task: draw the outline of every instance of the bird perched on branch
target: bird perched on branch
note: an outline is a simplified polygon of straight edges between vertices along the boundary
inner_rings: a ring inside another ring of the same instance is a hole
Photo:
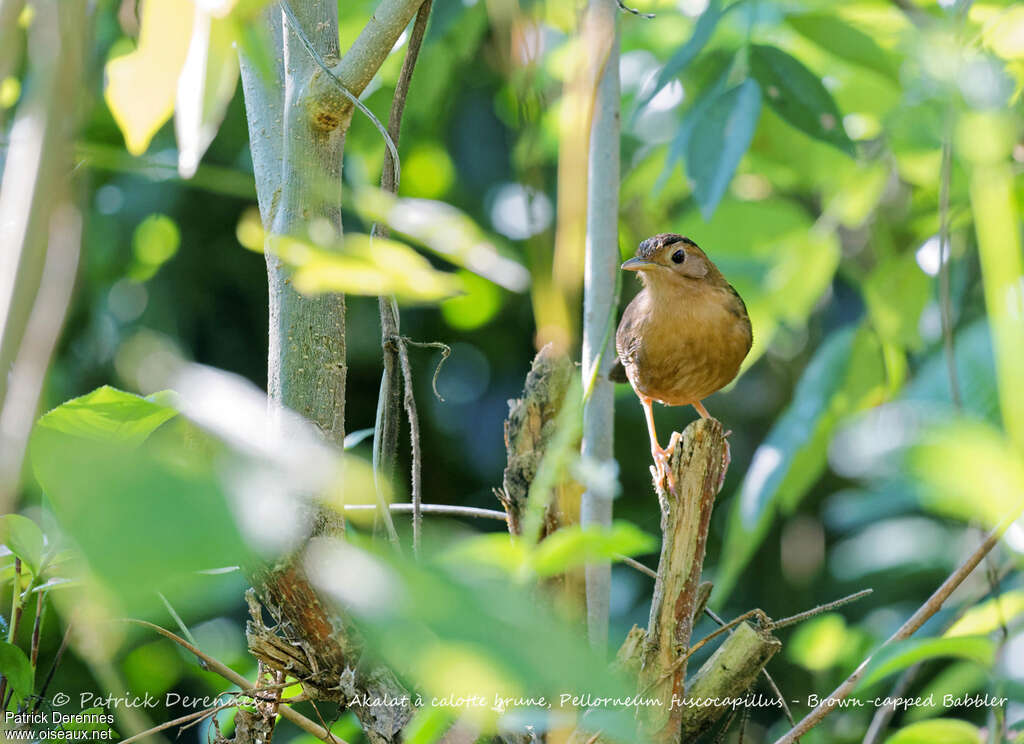
[[[668,480],[669,487],[674,490],[674,480],[667,467],[670,451],[659,446],[652,410],[653,400],[671,406],[692,405],[703,418],[711,418],[701,401],[734,380],[752,344],[752,328],[744,301],[703,251],[690,238],[665,232],[642,241],[634,257],[622,264],[622,270],[638,271],[644,287],[626,308],[616,334],[618,362],[609,375],[614,381],[629,382],[638,396],[644,409],[659,481]]]

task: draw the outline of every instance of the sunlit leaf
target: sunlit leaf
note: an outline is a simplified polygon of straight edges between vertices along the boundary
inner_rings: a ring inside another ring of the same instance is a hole
[[[657,547],[658,541],[631,523],[617,520],[610,528],[571,526],[559,529],[538,544],[531,558],[533,568],[539,576],[552,576],[594,560],[602,559],[611,560],[623,555],[628,557],[649,552]]]
[[[509,290],[519,292],[525,290],[529,284],[529,273],[521,264],[503,255],[494,241],[485,234],[468,215],[443,202],[424,199],[398,198],[381,190],[361,189],[354,196],[354,208],[365,219],[382,223],[429,249],[442,258],[488,279]]]
[[[639,111],[647,105],[655,95],[684,70],[708,42],[723,14],[720,0],[710,0],[695,24],[693,31],[688,41],[680,47],[662,68],[654,84],[636,104],[636,111]]]
[[[850,647],[853,633],[847,627],[844,617],[836,613],[829,613],[811,619],[797,627],[786,647],[786,653],[788,657],[805,668],[814,671],[821,671],[830,669],[841,661]]]
[[[295,288],[305,294],[336,292],[361,295],[396,295],[401,302],[432,302],[455,295],[463,289],[457,275],[435,269],[426,258],[407,246],[394,240],[355,233],[346,233],[341,244],[325,247],[294,237],[274,235],[267,241],[257,213],[249,210],[240,221],[236,233],[240,243],[251,250],[262,251],[265,246],[293,269],[292,281]]]
[[[140,444],[157,428],[179,413],[172,407],[107,386],[103,386],[87,394],[68,401],[41,418],[37,426],[66,435],[101,442],[117,442],[132,446]]]
[[[1024,459],[1003,434],[986,424],[967,420],[961,420],[925,433],[907,455],[910,470],[925,485],[921,494],[922,503],[929,510],[971,522],[981,519],[987,526],[994,526],[1016,513],[1024,502]]]
[[[43,534],[39,528],[32,520],[17,514],[0,515],[0,545],[6,545],[14,555],[21,559],[31,571],[33,576],[37,576],[43,560],[44,542]]]
[[[178,87],[178,79],[189,50],[195,6],[187,0],[144,0],[141,6],[141,27],[138,46],[134,52],[111,60],[107,65],[105,98],[112,114],[124,136],[127,149],[134,155],[140,155],[147,149],[153,136],[172,114]]]
[[[749,146],[757,125],[761,107],[761,90],[755,80],[749,79],[739,85],[723,92],[710,102],[702,119],[697,122],[687,142],[687,173],[694,183],[694,194],[705,220],[710,219],[724,194],[743,155]]]
[[[980,744],[985,740],[980,730],[972,724],[958,719],[938,719],[911,724],[901,729],[894,735],[885,740],[885,744]]]
[[[188,52],[178,82],[175,110],[175,125],[179,154],[179,171],[184,178],[189,178],[195,173],[201,158],[219,128],[235,90],[239,76],[239,64],[235,41],[238,35],[235,21],[229,17],[213,17],[197,3]]]
[[[971,608],[946,631],[945,637],[953,637],[969,635],[984,635],[994,631],[1004,626],[1008,626],[1024,613],[1024,591],[1015,590],[1005,592],[996,597],[981,603]]]
[[[293,282],[296,289],[306,295],[333,291],[353,294],[376,295],[394,294],[402,301],[430,302],[454,295],[462,288],[455,275],[435,270],[428,260],[406,245],[391,240],[350,233],[345,236],[343,252],[315,248],[290,238],[276,238],[271,241],[272,249],[295,267]]]
[[[19,647],[0,640],[0,667],[8,682],[9,689],[13,690],[15,700],[23,700],[33,694],[34,685],[34,671],[30,662],[25,653]]]
[[[869,35],[847,23],[834,13],[808,13],[787,16],[786,22],[799,33],[833,55],[859,66],[876,72],[888,78],[895,80],[898,74],[898,68],[888,53]]]
[[[819,79],[795,58],[775,47],[755,45],[750,48],[751,72],[760,84],[767,102],[778,114],[793,126],[813,137],[833,145],[851,155],[855,155],[855,147],[845,132],[841,116],[833,99]]]
[[[995,642],[985,637],[963,637],[955,638],[936,638],[910,639],[893,643],[879,650],[872,658],[863,676],[858,684],[858,689],[865,689],[892,674],[903,670],[915,664],[933,659],[950,657],[969,660],[988,666],[992,665],[995,655]]]

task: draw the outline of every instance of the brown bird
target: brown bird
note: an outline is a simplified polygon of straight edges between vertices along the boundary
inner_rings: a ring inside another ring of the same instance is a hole
[[[619,362],[609,375],[613,380],[631,383],[644,409],[651,442],[651,449],[660,482],[668,475],[669,487],[674,490],[674,482],[667,468],[670,451],[659,446],[652,410],[652,400],[671,406],[692,405],[703,418],[711,418],[701,401],[734,380],[752,344],[752,329],[745,303],[705,253],[690,239],[680,235],[667,233],[654,236],[640,243],[635,256],[621,265],[622,270],[639,272],[644,287],[626,308],[616,334]]]

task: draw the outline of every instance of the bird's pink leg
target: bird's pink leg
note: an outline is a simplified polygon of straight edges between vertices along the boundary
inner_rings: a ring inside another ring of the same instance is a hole
[[[670,449],[663,449],[659,445],[654,421],[651,398],[638,394],[644,410],[650,438],[652,455],[658,474],[658,483],[667,482],[668,489],[675,494],[675,480],[669,466]]]
[[[725,432],[723,436],[724,445],[722,469],[718,485],[718,491],[722,490],[728,468],[731,462],[731,449],[727,437],[732,433],[731,430]],[[702,418],[708,419],[712,418],[700,400],[691,404]]]

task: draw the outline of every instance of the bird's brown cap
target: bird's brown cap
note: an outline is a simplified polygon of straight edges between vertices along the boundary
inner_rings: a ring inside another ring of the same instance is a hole
[[[667,245],[678,243],[683,243],[693,247],[697,247],[693,241],[687,237],[678,234],[666,233],[662,233],[644,240],[640,243],[636,252],[636,256],[645,260],[650,260],[657,255],[659,251]]]

